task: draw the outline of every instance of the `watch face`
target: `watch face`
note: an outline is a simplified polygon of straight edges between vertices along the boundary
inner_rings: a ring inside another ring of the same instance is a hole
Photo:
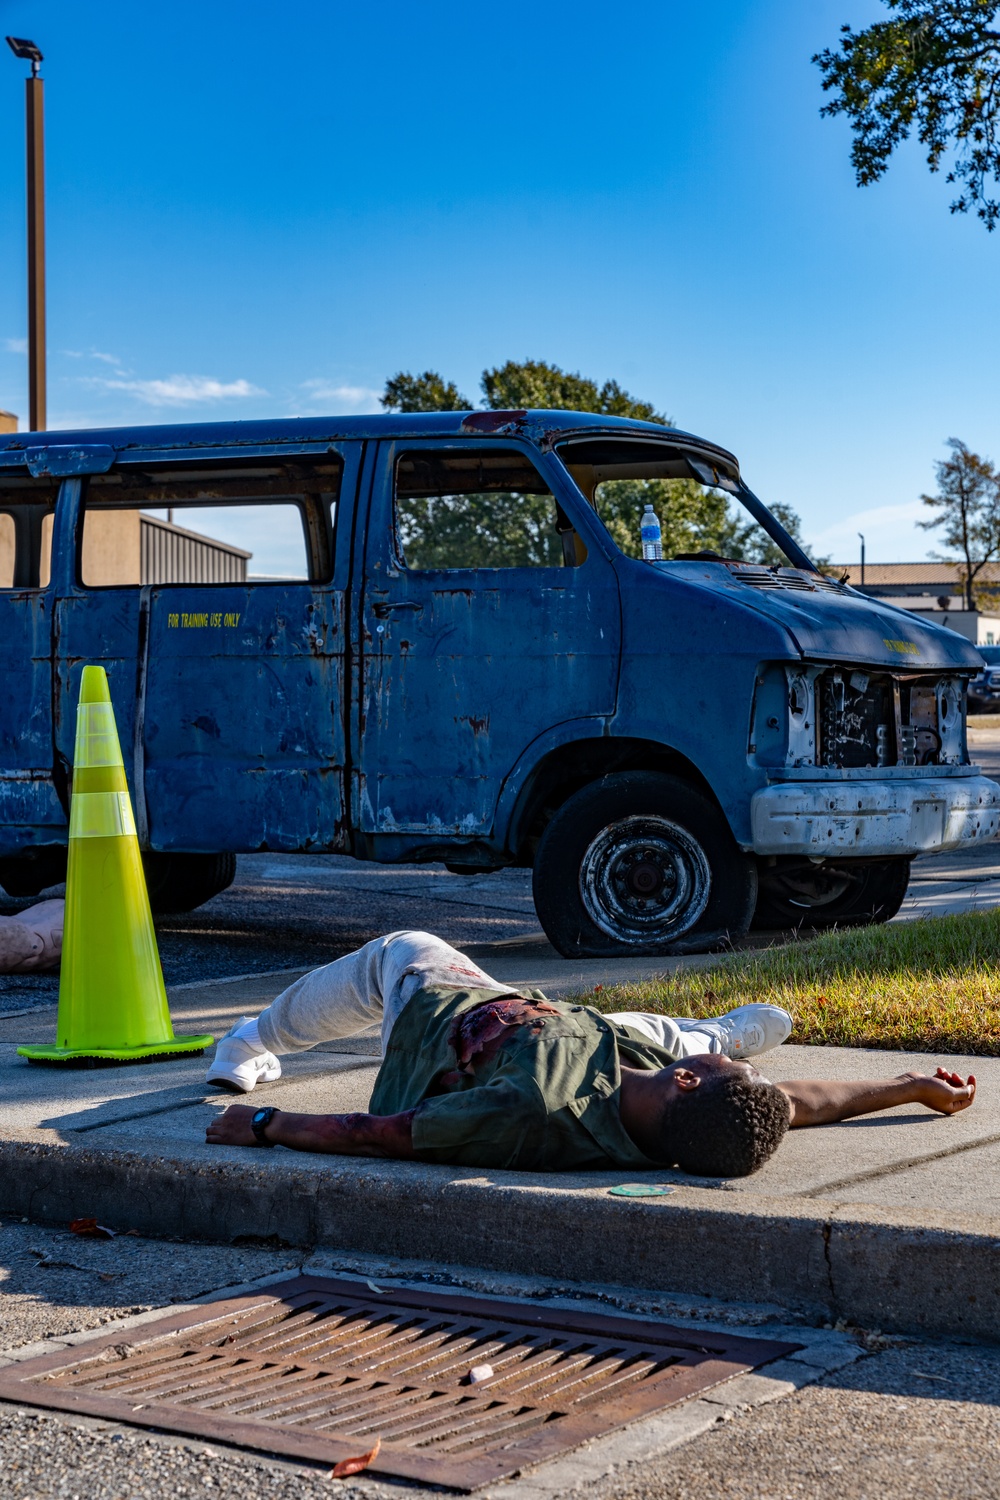
[[[252,1117],[252,1124],[262,1124],[268,1116],[269,1111],[266,1107],[258,1110]]]

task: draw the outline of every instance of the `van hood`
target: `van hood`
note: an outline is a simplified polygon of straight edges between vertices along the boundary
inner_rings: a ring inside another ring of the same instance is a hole
[[[750,563],[686,560],[653,564],[660,572],[709,586],[714,594],[727,594],[736,602],[784,628],[804,658],[874,665],[913,671],[951,669],[980,670],[981,660],[976,648],[958,633],[930,623],[914,613],[865,596],[848,587],[798,569],[776,569]]]

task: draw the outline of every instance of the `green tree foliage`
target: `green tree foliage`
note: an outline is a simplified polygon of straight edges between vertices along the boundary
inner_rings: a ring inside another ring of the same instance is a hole
[[[651,503],[660,521],[664,557],[710,550],[725,558],[764,563],[769,566],[787,566],[788,560],[753,518],[732,504],[721,490],[707,489],[691,479],[614,480],[598,486],[596,508],[618,547],[628,556],[641,557],[640,518],[645,505]],[[793,508],[779,502],[771,509],[789,534],[802,544],[799,519]]]
[[[419,569],[561,566],[563,559],[562,543],[554,524],[554,504],[551,496],[500,491],[421,498],[407,497],[398,507],[399,539],[408,567]]]
[[[404,555],[411,566],[423,568],[466,566],[511,566],[514,557],[523,565],[559,565],[562,559],[561,543],[553,527],[551,498],[495,491],[484,495],[408,500],[399,520]],[[652,503],[662,523],[664,556],[708,550],[723,556],[781,566],[788,561],[757,523],[719,491],[706,489],[692,479],[666,480],[615,480],[599,486],[598,511],[617,545],[629,556],[640,556],[639,519],[646,503]],[[613,380],[598,382],[543,361],[508,362],[483,372],[481,386],[488,410],[547,409],[584,411],[644,420],[672,427],[673,421],[649,403],[634,397]],[[468,410],[470,405],[437,372],[425,371],[421,376],[400,372],[387,381],[381,405],[397,411]],[[778,504],[773,510],[791,535],[801,542],[799,518],[791,507]]]
[[[635,399],[614,380],[605,381],[602,386],[578,373],[568,373],[556,366],[542,361],[527,360],[520,363],[511,361],[482,373],[481,386],[487,407],[494,410],[523,409],[549,409],[590,412],[638,419],[673,426],[670,418],[657,411],[653,404]]]
[[[460,393],[454,383],[447,382],[435,371],[428,370],[419,375],[400,372],[386,381],[385,389],[380,400],[384,409],[404,412],[459,411],[471,409],[473,403]]]
[[[926,150],[929,169],[937,172],[947,154],[955,153],[946,179],[959,185],[959,194],[950,207],[954,213],[974,209],[990,231],[1000,217],[997,185],[1000,180],[1000,32],[995,25],[1000,7],[996,0],[884,0],[893,16],[857,32],[844,25],[839,49],[826,49],[813,57],[823,76],[823,88],[835,96],[821,111],[826,116],[846,115],[853,131],[852,160],[859,185],[871,184],[884,174],[894,149],[914,131]]]
[[[924,529],[943,527],[943,542],[952,551],[961,554],[957,569],[961,577],[967,609],[976,608],[976,580],[988,563],[1000,557],[1000,476],[992,462],[974,453],[960,440],[951,437],[946,445],[951,449],[951,457],[936,464],[938,491],[933,495],[921,495],[922,502],[940,512],[933,519],[917,523]]]

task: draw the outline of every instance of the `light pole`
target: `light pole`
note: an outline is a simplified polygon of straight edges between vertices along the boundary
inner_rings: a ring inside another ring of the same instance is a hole
[[[861,542],[860,559],[860,587],[864,589],[865,581],[865,539],[864,534],[857,532]]]
[[[44,57],[37,45],[30,40],[8,36],[6,40],[16,56],[31,63],[31,76],[26,79],[26,116],[28,255],[28,326],[29,426],[32,431],[44,430],[47,422],[46,399],[45,266],[44,218],[44,83],[38,72]]]

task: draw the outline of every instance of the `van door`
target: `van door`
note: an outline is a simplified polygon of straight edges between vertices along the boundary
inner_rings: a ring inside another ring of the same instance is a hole
[[[213,454],[206,462],[167,465],[134,463],[90,480],[84,505],[79,586],[72,600],[64,600],[60,648],[72,643],[73,661],[64,660],[60,683],[72,699],[78,661],[101,660],[93,651],[120,657],[121,696],[111,691],[133,754],[131,770],[141,842],[154,850],[214,851],[344,849],[344,588],[335,573],[336,516],[343,495],[350,511],[356,479],[354,452],[323,446],[322,459],[283,454],[242,463]]]
[[[491,833],[500,786],[529,746],[562,722],[612,715],[615,709],[620,649],[620,604],[614,567],[595,544],[588,550],[573,520],[579,497],[554,495],[543,473],[544,459],[513,440],[384,442],[379,449],[368,528],[361,624],[363,691],[359,757],[359,824],[363,832],[473,838]]]
[[[52,630],[51,597],[46,587],[49,581],[49,549],[58,482],[21,473],[0,477],[0,678],[4,689],[0,707],[0,860],[26,854],[29,859],[0,869],[0,881],[12,895],[30,895],[59,878],[59,851],[66,838],[66,815],[56,790],[53,774],[51,651]]]

